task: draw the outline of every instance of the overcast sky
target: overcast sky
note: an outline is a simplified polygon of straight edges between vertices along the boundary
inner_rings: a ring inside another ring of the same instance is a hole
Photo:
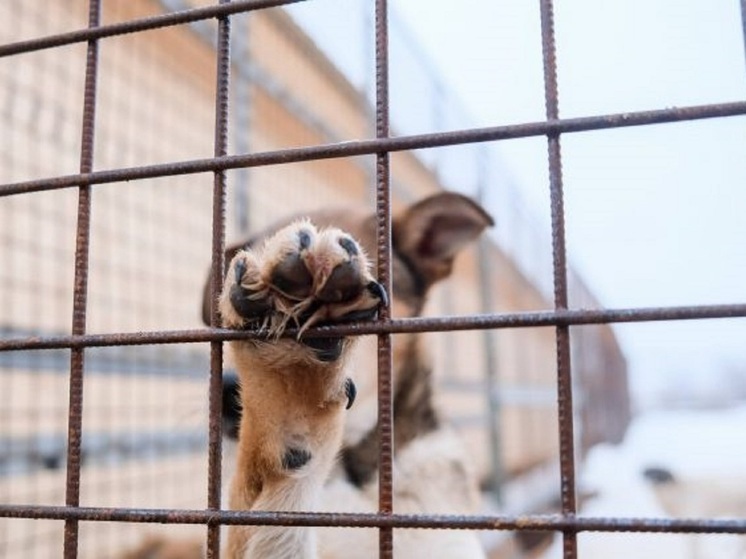
[[[564,135],[562,141],[568,256],[606,307],[746,303],[746,117]],[[555,9],[561,117],[569,117],[746,100],[746,66],[738,0],[559,0]],[[448,84],[461,97],[476,127],[542,120],[544,113],[538,2],[525,0],[438,2],[430,0],[395,0],[391,10],[404,19]],[[724,371],[742,368],[746,376],[746,319],[616,326],[630,362],[635,392],[645,394],[672,382],[705,388],[720,380]],[[501,157],[537,215],[548,216],[546,140],[538,138],[499,143]]]

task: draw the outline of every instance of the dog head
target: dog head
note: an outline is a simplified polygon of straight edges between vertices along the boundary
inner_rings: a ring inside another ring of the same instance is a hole
[[[416,316],[421,313],[431,286],[451,274],[455,257],[493,223],[491,216],[470,198],[454,193],[440,193],[426,198],[408,207],[392,216],[392,292],[391,296],[392,316],[399,318]],[[330,209],[305,214],[317,227],[334,226],[346,231],[356,238],[374,263],[377,254],[376,215],[357,209]],[[358,386],[359,392],[355,415],[359,421],[352,420],[346,444],[355,443],[375,424],[375,368],[370,366],[376,359],[370,359],[369,348],[357,352],[369,357],[355,359],[352,373]],[[409,384],[429,383],[429,378],[415,379],[407,371],[420,369],[422,357],[415,341],[416,335],[395,336],[393,363],[395,385],[401,389],[405,377],[409,378]],[[226,264],[242,248],[253,244],[290,222],[293,218],[278,223],[262,233],[227,249],[225,256]],[[204,323],[209,324],[210,310],[209,277],[204,290],[202,311]],[[227,382],[226,390],[235,390],[235,383]]]

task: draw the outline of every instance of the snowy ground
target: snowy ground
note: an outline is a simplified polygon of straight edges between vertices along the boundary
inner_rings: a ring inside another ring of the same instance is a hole
[[[582,489],[597,492],[597,496],[586,502],[581,513],[585,516],[646,517],[671,517],[661,505],[652,487],[640,473],[649,466],[665,467],[675,475],[682,489],[678,492],[680,508],[689,509],[683,516],[700,518],[717,516],[746,518],[746,406],[720,411],[684,411],[650,412],[640,416],[634,421],[623,443],[618,446],[602,445],[592,450],[584,464],[580,478]],[[591,559],[644,558],[659,559],[746,559],[746,536],[718,535],[580,533],[578,537],[579,557]],[[543,559],[561,558],[561,542],[557,538]],[[739,498],[738,513],[733,513],[733,499],[729,497]],[[724,484],[727,491],[719,491]],[[700,495],[692,495],[696,488]]]

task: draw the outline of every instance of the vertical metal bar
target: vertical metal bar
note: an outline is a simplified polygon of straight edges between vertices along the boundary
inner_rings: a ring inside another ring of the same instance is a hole
[[[393,452],[393,406],[391,337],[388,332],[378,335],[378,405],[379,427],[379,514],[393,514],[393,476],[392,472]],[[378,278],[389,294],[392,294],[391,269],[391,218],[390,161],[388,152],[378,152],[376,158],[376,209],[378,221],[377,240]],[[388,16],[387,0],[377,0],[375,5],[376,77],[376,138],[385,138],[389,136]],[[379,558],[386,559],[393,557],[393,529],[388,527],[379,529]],[[390,312],[388,308],[381,311],[380,320],[385,321],[390,319]]]
[[[572,516],[576,515],[574,436],[571,363],[570,358],[570,334],[568,326],[557,326],[556,331],[556,350],[558,385],[558,410],[562,514]],[[555,309],[560,310],[568,309],[568,296],[561,151],[559,134],[548,134],[548,157],[551,205],[553,266]],[[546,114],[547,120],[559,119],[559,112],[553,4],[553,0],[540,0]],[[565,530],[563,534],[563,558],[572,559],[577,557],[577,531]]]
[[[71,348],[69,392],[66,483],[65,504],[70,507],[77,507],[80,503],[81,453],[85,352],[84,348]],[[72,319],[72,335],[85,335],[86,327],[91,208],[91,186],[80,186],[77,213],[75,267]],[[95,121],[98,63],[98,40],[90,40],[87,46],[86,73],[85,77],[81,142],[80,173],[90,173],[93,168],[95,137]],[[65,559],[75,559],[78,554],[79,524],[77,520],[67,518],[64,529],[64,544],[63,555]],[[99,0],[89,0],[88,28],[98,27],[100,23],[101,8]]]
[[[208,510],[219,510],[221,505],[222,460],[222,379],[223,345],[221,341],[213,341],[211,345],[209,397],[208,474]],[[218,19],[216,86],[215,125],[214,156],[219,157],[227,154],[228,140],[228,112],[230,81],[230,16],[225,16]],[[224,268],[225,220],[226,192],[226,170],[214,171],[213,201],[212,274],[211,295],[212,301],[210,317],[211,326],[220,327],[217,302],[223,282]],[[207,559],[217,559],[220,554],[220,523],[208,523],[207,532]],[[228,4],[231,0],[220,0],[220,4]]]

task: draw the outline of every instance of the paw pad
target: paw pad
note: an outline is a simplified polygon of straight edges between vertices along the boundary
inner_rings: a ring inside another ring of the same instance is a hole
[[[308,221],[299,221],[288,226],[268,238],[260,248],[241,251],[234,257],[227,275],[220,308],[225,327],[240,328],[258,323],[272,334],[279,336],[290,323],[299,328],[299,336],[309,327],[315,324],[328,324],[373,318],[380,306],[388,303],[385,290],[371,275],[369,261],[360,246],[345,232],[332,228],[319,231]],[[315,350],[321,360],[337,359],[342,350],[341,339],[318,338],[303,342]]]

